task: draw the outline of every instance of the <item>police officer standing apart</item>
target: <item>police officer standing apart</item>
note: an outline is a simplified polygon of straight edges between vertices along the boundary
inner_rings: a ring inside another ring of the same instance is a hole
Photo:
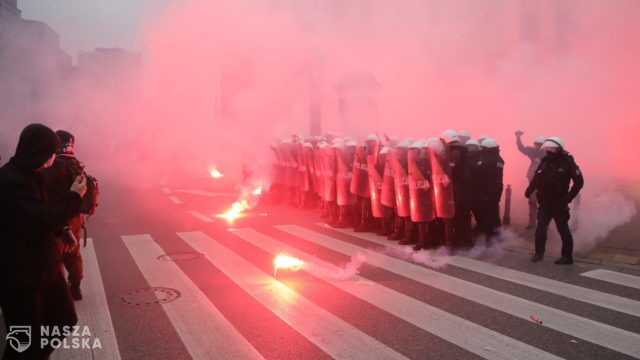
[[[529,182],[533,179],[535,172],[538,167],[541,158],[545,156],[545,152],[541,147],[545,140],[545,137],[539,136],[534,142],[533,147],[525,146],[522,142],[521,137],[524,133],[519,130],[515,132],[516,138],[516,144],[519,151],[530,159],[530,165],[527,171],[527,178]],[[536,228],[536,218],[538,203],[537,205],[536,194],[534,191],[530,197],[528,202],[529,208],[529,220],[525,229],[529,230]]]
[[[572,156],[564,150],[564,143],[559,137],[550,137],[541,145],[547,155],[542,158],[534,176],[525,193],[526,198],[530,198],[535,190],[537,194],[537,200],[539,205],[537,217],[537,226],[535,234],[535,253],[530,261],[537,262],[543,259],[547,237],[547,231],[549,223],[553,218],[562,240],[561,258],[557,260],[555,264],[573,264],[573,239],[568,223],[570,217],[568,204],[577,196],[584,183],[583,177]],[[571,180],[573,184],[569,190]]]
[[[75,143],[75,137],[70,133],[64,130],[59,130],[55,133],[60,139],[60,145],[56,152],[56,158],[54,164],[49,168],[42,172],[49,186],[49,200],[54,204],[59,204],[65,201],[65,196],[75,177],[82,174],[84,170],[83,166],[74,155]],[[62,258],[64,266],[68,273],[69,288],[73,299],[77,301],[82,299],[82,293],[80,289],[80,283],[83,277],[83,262],[80,250],[80,237],[84,224],[83,214],[79,211],[76,211],[64,227],[58,230],[55,235],[59,238],[67,238],[71,241],[60,241],[61,244],[71,243],[75,245],[66,245],[62,247]]]

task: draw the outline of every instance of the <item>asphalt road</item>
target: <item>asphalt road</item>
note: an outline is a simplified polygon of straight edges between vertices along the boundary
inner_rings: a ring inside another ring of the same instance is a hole
[[[400,358],[423,359],[540,359],[549,358],[588,359],[640,358],[640,271],[577,263],[571,266],[556,266],[551,257],[536,265],[528,261],[530,254],[498,248],[486,249],[480,247],[463,256],[451,257],[441,253],[414,253],[375,235],[335,230],[323,225],[316,211],[294,209],[285,206],[262,204],[232,224],[214,216],[225,211],[236,198],[233,191],[206,187],[159,186],[136,190],[104,184],[98,213],[88,221],[90,245],[83,250],[87,275],[83,284],[85,299],[77,303],[81,325],[92,333],[83,337],[92,344],[99,338],[101,348],[65,348],[54,353],[54,359],[237,359],[254,358],[277,359],[383,359]],[[274,275],[273,256],[283,252],[306,262],[299,271],[280,270]]]

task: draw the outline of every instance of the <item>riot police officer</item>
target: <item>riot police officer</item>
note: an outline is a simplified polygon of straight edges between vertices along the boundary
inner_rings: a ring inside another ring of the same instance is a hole
[[[491,138],[486,138],[481,144],[481,148],[477,155],[472,156],[469,162],[467,175],[469,179],[473,179],[473,191],[469,192],[471,207],[472,211],[477,223],[477,229],[486,236],[486,245],[490,245],[498,227],[501,225],[499,213],[499,205],[503,189],[503,176],[504,162],[499,153],[499,148],[497,142]]]
[[[526,198],[530,198],[533,192],[536,191],[538,204],[537,225],[535,236],[535,253],[531,259],[534,263],[543,259],[547,237],[547,231],[549,223],[553,218],[562,240],[561,257],[554,263],[559,264],[573,264],[573,239],[568,223],[570,216],[568,204],[577,196],[584,183],[582,173],[571,155],[565,151],[563,141],[557,137],[547,138],[542,146],[547,155],[543,157],[525,193]],[[569,189],[571,181],[573,183]]]

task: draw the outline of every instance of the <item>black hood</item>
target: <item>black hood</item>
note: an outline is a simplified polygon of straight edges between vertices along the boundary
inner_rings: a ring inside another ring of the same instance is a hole
[[[10,161],[14,164],[20,167],[34,170],[40,168],[56,151],[59,145],[60,141],[55,132],[46,126],[41,124],[30,124],[21,132],[15,154]]]

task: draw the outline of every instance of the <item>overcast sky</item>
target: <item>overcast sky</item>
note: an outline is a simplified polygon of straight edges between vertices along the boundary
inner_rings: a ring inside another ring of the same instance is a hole
[[[43,21],[60,34],[62,48],[75,58],[79,50],[90,50],[96,47],[121,47],[129,50],[142,51],[140,36],[143,25],[149,18],[163,10],[165,5],[172,0],[18,0],[18,6],[23,12],[23,18]]]

